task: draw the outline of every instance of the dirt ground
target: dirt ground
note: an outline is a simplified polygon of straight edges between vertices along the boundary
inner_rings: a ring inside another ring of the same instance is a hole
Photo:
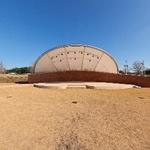
[[[28,75],[27,74],[23,75],[19,75],[5,74],[0,74],[0,83],[9,83],[22,82],[27,82],[28,78]]]
[[[150,150],[150,89],[137,89],[115,90],[101,90],[79,89],[67,89],[63,90],[53,89],[43,89],[32,87],[32,85],[14,85],[2,84],[0,87],[0,150]]]

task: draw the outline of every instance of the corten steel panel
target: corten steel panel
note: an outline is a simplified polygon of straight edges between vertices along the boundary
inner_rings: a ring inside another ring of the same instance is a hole
[[[117,83],[132,84],[138,85],[144,87],[150,87],[150,77],[137,76],[129,75],[124,75],[109,73],[92,72],[88,71],[69,71],[65,72],[59,72],[49,73],[35,74],[29,75],[28,82],[29,80],[29,83],[49,82],[70,81],[83,81],[107,82]]]
[[[77,45],[66,45],[54,48],[54,49],[49,50],[40,56],[35,63],[33,67],[33,73],[43,73],[47,72],[47,73],[51,72],[70,71],[90,71],[103,72],[114,73],[118,73],[118,67],[116,61],[107,53],[104,50],[96,48],[91,46],[83,45],[79,45],[75,44]]]

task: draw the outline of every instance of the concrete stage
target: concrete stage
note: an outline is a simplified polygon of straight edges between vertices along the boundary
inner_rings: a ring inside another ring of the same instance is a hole
[[[135,88],[139,88],[141,87],[129,84],[124,84],[114,83],[98,82],[60,82],[56,83],[36,83],[32,85],[35,87],[41,88],[56,89],[65,89],[74,88],[89,89],[122,89]]]

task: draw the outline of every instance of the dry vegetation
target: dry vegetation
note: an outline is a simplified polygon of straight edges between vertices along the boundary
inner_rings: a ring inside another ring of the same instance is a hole
[[[150,89],[139,89],[117,90],[96,90],[78,89],[56,90],[34,88],[32,85],[15,85],[4,84],[0,86],[0,145],[0,150],[75,150],[150,150]]]
[[[19,82],[23,82],[27,81],[27,77],[29,76],[25,75],[18,75],[4,74],[0,74],[0,83],[12,83]]]

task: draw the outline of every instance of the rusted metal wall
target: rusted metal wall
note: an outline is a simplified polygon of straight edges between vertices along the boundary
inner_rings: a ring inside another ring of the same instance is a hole
[[[81,81],[98,82],[109,82],[116,83],[133,84],[138,85],[144,87],[150,87],[150,77],[139,76],[131,75],[123,75],[119,74],[105,73],[96,72],[84,71],[68,71],[64,72],[60,72],[48,73],[35,74],[29,75],[28,79],[29,83],[47,82],[52,82],[69,81]]]

